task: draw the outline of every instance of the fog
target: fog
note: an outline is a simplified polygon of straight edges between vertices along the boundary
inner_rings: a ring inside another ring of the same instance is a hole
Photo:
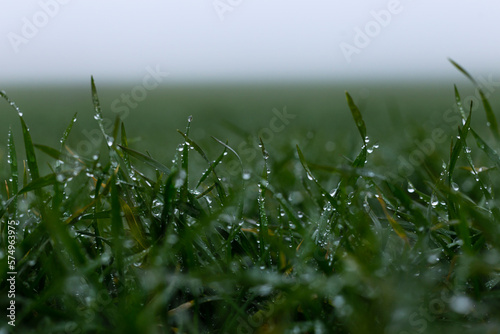
[[[152,0],[140,1],[121,0],[99,1],[54,0],[24,1],[3,1],[0,16],[0,83],[87,82],[91,74],[103,82],[124,82],[140,80],[151,68],[165,75],[165,82],[248,81],[280,81],[291,82],[308,80],[331,81],[367,79],[406,80],[427,80],[461,76],[446,60],[451,57],[473,73],[496,76],[500,71],[500,46],[496,35],[500,30],[500,1],[411,1],[407,0],[355,1],[239,0],[163,1]]]

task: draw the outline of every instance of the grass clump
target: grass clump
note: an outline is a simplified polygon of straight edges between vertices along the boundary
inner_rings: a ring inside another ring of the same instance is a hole
[[[255,166],[246,166],[229,142],[215,138],[212,142],[197,143],[190,137],[191,117],[180,135],[181,143],[167,164],[129,146],[125,125],[117,118],[112,133],[106,133],[96,88],[92,79],[92,95],[96,120],[108,146],[90,157],[77,156],[65,144],[77,115],[70,122],[58,148],[34,144],[21,112],[5,93],[0,93],[20,115],[26,161],[18,161],[19,145],[8,132],[8,174],[1,192],[1,302],[3,311],[8,303],[7,290],[8,221],[17,221],[16,268],[16,330],[25,333],[175,333],[415,333],[452,332],[483,333],[500,331],[500,245],[498,181],[500,161],[496,120],[485,94],[481,94],[492,134],[491,143],[471,128],[472,112],[465,112],[457,88],[454,95],[463,120],[450,144],[449,155],[441,156],[443,164],[437,168],[418,167],[412,176],[399,175],[397,166],[374,164],[369,160],[376,145],[371,142],[365,122],[353,98],[346,92],[347,103],[361,138],[358,152],[333,166],[314,163],[318,151],[307,146],[273,142],[282,153],[277,160],[268,151],[269,145],[260,140],[262,157]],[[44,154],[53,160],[48,174],[41,176],[36,154]],[[214,157],[206,154],[207,145],[219,151]],[[0,330],[8,331],[7,318],[2,317]]]

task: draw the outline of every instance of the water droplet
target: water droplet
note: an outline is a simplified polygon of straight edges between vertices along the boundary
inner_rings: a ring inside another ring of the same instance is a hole
[[[251,176],[250,172],[246,171],[244,173],[243,171],[242,178],[245,180],[249,180]]]
[[[469,154],[471,153],[471,151],[470,147],[465,147],[465,152]]]
[[[413,193],[415,192],[415,188],[412,183],[408,181],[408,186],[407,190],[409,193]]]
[[[428,256],[427,261],[430,264],[436,264],[440,260],[437,254],[432,254]]]
[[[467,314],[473,311],[474,307],[474,303],[473,302],[469,297],[465,296],[454,296],[450,299],[449,303],[452,310],[457,313],[462,314]]]
[[[455,182],[452,182],[451,186],[454,191],[458,191],[459,189],[458,183],[457,185]]]
[[[108,136],[107,135],[106,140],[108,146],[112,146],[114,142],[114,138],[110,136]]]
[[[439,202],[435,194],[433,193],[431,197],[431,204],[434,208],[435,207],[439,204]]]

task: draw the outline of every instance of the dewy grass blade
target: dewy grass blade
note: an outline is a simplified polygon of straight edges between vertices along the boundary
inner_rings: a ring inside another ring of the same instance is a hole
[[[303,154],[298,145],[296,147],[298,154],[300,162],[306,172],[308,179],[314,182],[317,186],[321,192],[329,201],[333,206],[336,206],[336,200],[332,197],[330,193],[323,188],[319,182],[314,176],[311,171],[307,163]]]
[[[45,153],[54,159],[62,161],[63,159],[63,153],[60,151],[56,149],[52,148],[48,146],[36,144],[34,146],[41,151]]]
[[[367,134],[366,126],[359,109],[354,102],[354,101],[348,92],[345,92],[346,96],[347,102],[354,120],[362,139],[363,143],[362,150],[355,159],[353,163],[353,167],[359,168],[365,165],[368,152],[367,146],[369,141]],[[354,179],[347,183],[352,183]]]
[[[60,140],[61,146],[60,151],[62,152],[63,150],[68,137],[77,119],[77,113],[75,113],[72,119],[63,134],[62,138]]]
[[[491,131],[497,141],[500,141],[500,133],[496,117],[486,96],[475,79],[461,66],[451,59],[448,60],[461,72],[474,84],[479,92],[486,114],[488,124],[487,124]]]
[[[28,167],[30,170],[31,175],[33,180],[38,179],[40,175],[39,176],[39,171],[33,144],[29,130],[23,118],[23,114],[17,105],[8,97],[4,91],[0,91],[0,96],[5,99],[18,114],[21,122],[22,130],[25,146],[26,153],[26,157],[28,162]]]
[[[36,180],[40,177],[39,170],[35,153],[34,147],[29,130],[26,125],[23,118],[21,116],[21,120],[23,133],[25,144],[26,154],[28,165],[32,179],[32,180]]]
[[[102,112],[98,95],[95,83],[93,76],[91,76],[91,84],[92,100],[94,108],[94,113],[95,111],[94,117],[98,124],[104,136],[105,135],[106,135],[103,123],[103,119]]]
[[[215,186],[217,187],[218,195],[223,203],[226,196],[222,183],[221,183],[217,174],[215,168],[222,159],[226,151],[226,147],[221,156],[212,165],[206,154],[200,146],[185,134],[178,130],[176,131],[181,134],[188,144],[196,150],[209,165],[209,167],[202,176],[196,185],[195,189],[199,187],[202,182],[207,178],[210,173],[213,173],[215,180]]]
[[[116,266],[117,270],[120,275],[120,279],[123,279],[124,270],[123,253],[124,244],[123,235],[123,225],[120,202],[119,197],[120,197],[119,188],[117,184],[117,180],[118,166],[111,179],[111,232],[113,239],[113,252],[115,259]]]
[[[169,168],[164,165],[156,160],[144,154],[124,146],[120,145],[118,145],[119,147],[131,156],[148,165],[168,175],[171,172]]]
[[[9,128],[8,139],[8,161],[10,165],[10,176],[11,178],[10,185],[12,196],[14,196],[17,194],[19,187],[19,176],[17,158],[17,154],[14,140],[11,128]],[[17,198],[13,204],[9,211],[16,216],[17,208]]]
[[[496,164],[497,168],[499,168],[500,170],[500,157],[498,153],[494,150],[472,129],[470,130],[474,137],[476,141],[477,145],[488,157],[492,162]]]
[[[487,124],[497,141],[500,141],[500,134],[498,125],[496,117],[493,111],[489,101],[482,90],[480,88],[479,91],[483,105],[484,108],[486,113],[487,120]]]
[[[367,137],[367,133],[366,126],[359,109],[354,102],[354,101],[348,92],[345,92],[346,97],[348,105],[362,139],[363,143],[366,144]]]
[[[463,120],[467,119],[466,118],[466,115],[464,110],[460,95],[456,85],[454,85],[455,101]]]
[[[269,157],[261,138],[260,143],[264,160],[263,181],[259,183],[258,207],[259,215],[259,247],[261,260],[265,263],[268,262],[267,256],[267,252],[269,248],[268,241],[268,218],[266,213],[265,202],[265,193],[266,189],[265,186],[268,182],[268,170],[267,161]]]
[[[233,149],[227,144],[216,138],[217,137],[212,136],[213,139],[233,153],[237,158],[240,163],[241,169],[243,173],[243,163],[240,157],[237,152]]]

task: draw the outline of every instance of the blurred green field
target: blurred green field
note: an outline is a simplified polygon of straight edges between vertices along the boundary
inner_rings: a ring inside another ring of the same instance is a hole
[[[174,148],[183,140],[176,130],[184,127],[188,117],[193,116],[192,138],[196,140],[204,140],[213,136],[225,140],[236,147],[258,142],[257,136],[262,135],[264,141],[307,141],[316,146],[319,154],[337,158],[355,149],[356,130],[345,102],[344,92],[348,90],[356,101],[368,124],[370,136],[384,147],[399,150],[402,143],[407,144],[428,136],[435,127],[442,127],[450,137],[455,131],[456,124],[443,122],[447,110],[454,108],[453,83],[377,83],[373,82],[338,84],[288,84],[184,85],[166,86],[149,92],[144,100],[130,103],[130,107],[120,100],[123,94],[130,94],[134,86],[98,86],[104,117],[111,124],[119,114],[125,121],[131,144],[140,150],[146,150],[159,159],[171,159]],[[55,146],[74,113],[78,113],[78,118],[67,145],[73,152],[85,156],[105,145],[93,116],[90,86],[70,86],[11,87],[6,91],[22,110],[35,142],[44,145]],[[17,142],[21,141],[20,124],[16,114],[5,101],[0,102],[0,157],[5,157],[8,128],[12,127]],[[283,122],[274,120],[276,109],[282,114],[285,107],[289,116],[289,123],[282,128]],[[474,95],[473,87],[467,82],[459,86],[464,97]],[[478,112],[472,122],[482,127],[485,123],[483,112]],[[498,94],[490,97],[494,109],[500,109],[500,99]]]

